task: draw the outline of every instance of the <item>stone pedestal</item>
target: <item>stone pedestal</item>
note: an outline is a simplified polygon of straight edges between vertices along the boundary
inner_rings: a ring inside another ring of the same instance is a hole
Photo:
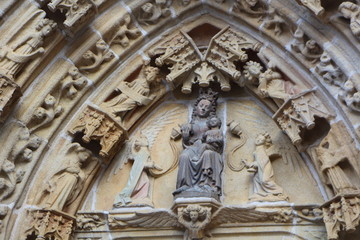
[[[37,210],[28,210],[27,217],[27,224],[25,232],[21,239],[27,239],[28,236],[36,237],[36,240],[48,239],[59,240],[69,240],[75,226],[76,221],[74,217],[60,211],[52,210],[39,209]]]

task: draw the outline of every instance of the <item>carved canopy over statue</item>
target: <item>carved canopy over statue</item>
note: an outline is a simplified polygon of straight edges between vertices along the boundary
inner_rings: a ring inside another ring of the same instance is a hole
[[[181,125],[181,134],[184,149],[180,155],[176,189],[173,194],[176,196],[178,195],[191,197],[198,196],[206,196],[218,198],[221,194],[221,175],[223,168],[223,160],[221,155],[223,150],[223,145],[224,141],[222,133],[220,129],[221,125],[221,120],[216,116],[217,94],[210,89],[204,90],[202,89],[194,107],[190,123]]]

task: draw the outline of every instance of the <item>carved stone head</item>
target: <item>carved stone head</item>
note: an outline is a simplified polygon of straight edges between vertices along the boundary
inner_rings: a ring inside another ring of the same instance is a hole
[[[221,126],[221,119],[216,116],[214,116],[207,120],[207,126],[210,128],[220,128]]]
[[[86,162],[91,156],[91,152],[85,148],[79,145],[75,147],[77,148],[76,149],[75,151],[78,157],[79,162],[82,163]]]
[[[150,13],[154,12],[154,5],[151,3],[145,3],[141,8],[144,13]]]
[[[269,133],[265,133],[267,132],[263,133],[262,133],[258,135],[257,136],[255,140],[255,145],[258,146],[263,145],[267,146],[271,145],[272,141],[270,136]]]
[[[147,65],[147,66],[143,67],[145,68],[144,71],[144,75],[146,79],[147,82],[150,83],[157,82],[156,80],[160,81],[159,77],[158,79],[159,70],[158,68]]]
[[[211,108],[211,103],[210,101],[206,99],[201,99],[203,100],[200,100],[196,107],[196,115],[202,118],[205,118],[209,116]]]
[[[248,5],[252,7],[254,7],[258,2],[258,0],[245,0]]]
[[[213,90],[209,88],[210,89],[200,89],[200,95],[195,103],[192,116],[192,122],[194,119],[194,117],[205,119],[216,115],[216,110],[218,93],[214,92]]]

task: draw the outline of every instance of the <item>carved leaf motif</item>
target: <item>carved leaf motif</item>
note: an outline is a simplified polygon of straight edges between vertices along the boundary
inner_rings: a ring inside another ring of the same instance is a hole
[[[114,216],[110,216],[109,223],[110,221],[110,227],[116,228],[131,227],[135,227],[158,228],[170,227],[179,228],[184,228],[178,221],[177,216],[173,213],[167,210],[159,209],[160,210],[155,210],[151,212],[135,212],[134,216],[128,217]]]

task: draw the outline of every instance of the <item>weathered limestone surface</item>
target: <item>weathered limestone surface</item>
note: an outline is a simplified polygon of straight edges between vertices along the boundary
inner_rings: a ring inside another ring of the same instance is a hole
[[[360,164],[360,82],[359,1],[279,0],[130,0],[34,0],[10,1],[0,2],[0,226],[0,239],[54,239],[59,240],[82,239],[250,239],[358,239],[360,235]]]

